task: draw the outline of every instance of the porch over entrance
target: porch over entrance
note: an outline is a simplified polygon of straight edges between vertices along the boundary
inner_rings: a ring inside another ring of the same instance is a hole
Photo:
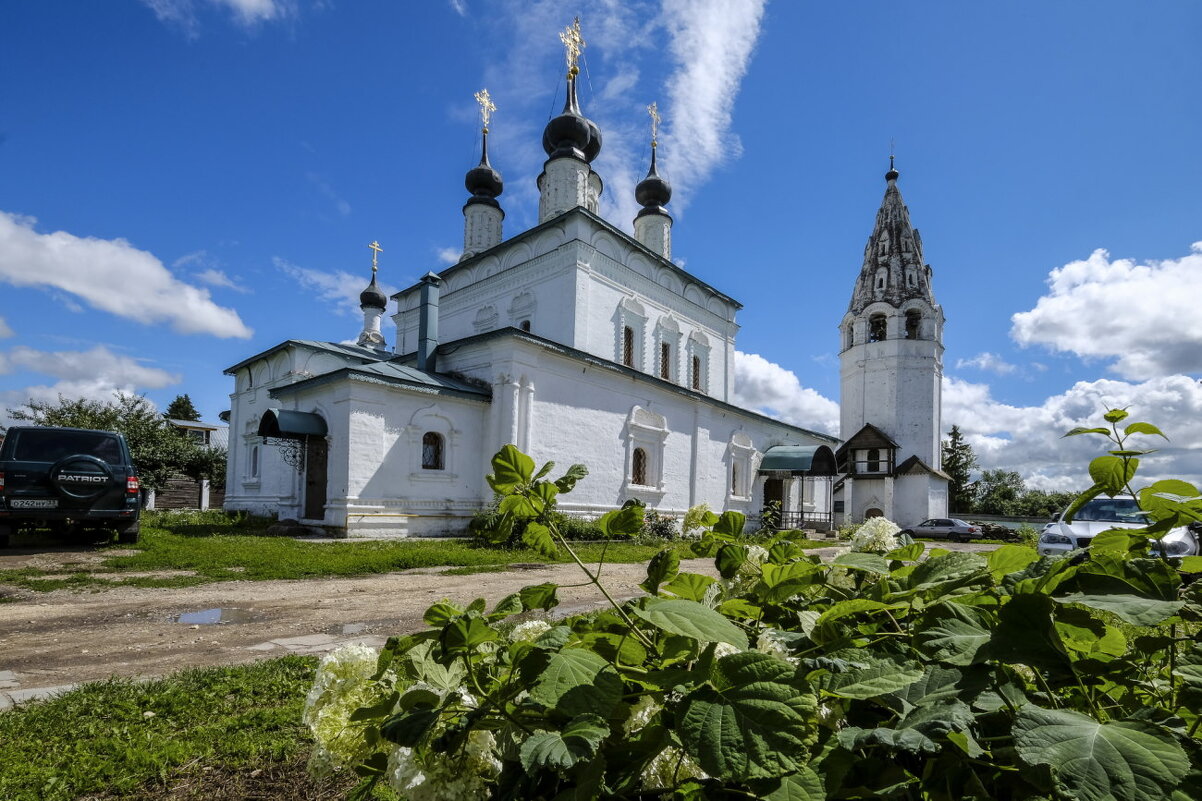
[[[778,530],[810,528],[820,531],[830,531],[833,527],[832,487],[836,472],[836,458],[831,448],[825,445],[778,445],[767,449],[757,472],[764,477],[761,519]]]

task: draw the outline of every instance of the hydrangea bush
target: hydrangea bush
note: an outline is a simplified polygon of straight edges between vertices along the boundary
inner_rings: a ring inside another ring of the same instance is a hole
[[[600,565],[576,564],[609,602],[601,612],[556,619],[557,585],[533,585],[494,604],[438,602],[426,612],[427,631],[390,639],[378,657],[350,648],[325,659],[304,712],[319,744],[315,764],[352,767],[365,779],[354,796],[366,799],[374,783],[388,783],[409,801],[433,799],[624,799],[816,801],[820,799],[1073,799],[1077,801],[1187,801],[1202,798],[1202,582],[1187,584],[1202,568],[1202,558],[1150,558],[1147,531],[1100,535],[1091,550],[1041,559],[1029,548],[1007,545],[985,556],[911,544],[878,553],[892,535],[881,521],[864,534],[865,547],[824,563],[792,542],[795,532],[782,532],[754,546],[742,543],[743,515],[727,512],[707,522],[693,551],[714,560],[717,577],[685,571],[669,548],[652,558],[637,598],[615,599],[600,580]],[[494,457],[490,484],[503,496],[493,537],[502,542],[521,521],[526,545],[576,555],[554,529],[554,500],[586,475],[578,466],[556,481],[510,445]],[[1178,481],[1146,507],[1156,526],[1202,518],[1202,497]],[[597,523],[611,537],[639,530],[642,507],[630,506],[605,514]]]

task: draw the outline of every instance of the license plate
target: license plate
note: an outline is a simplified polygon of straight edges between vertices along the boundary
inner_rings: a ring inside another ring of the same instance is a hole
[[[54,499],[9,499],[8,504],[10,508],[19,509],[50,509],[58,507],[58,500]]]

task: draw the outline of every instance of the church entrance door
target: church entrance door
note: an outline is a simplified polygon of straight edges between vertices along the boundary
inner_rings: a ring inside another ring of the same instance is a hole
[[[781,511],[783,507],[784,495],[784,480],[775,478],[765,479],[763,491],[763,506],[764,510],[773,509],[775,512],[774,518],[771,522],[774,527],[779,526],[781,518]]]
[[[324,520],[327,498],[327,479],[328,445],[324,437],[308,437],[306,445],[304,515],[305,519],[316,520]]]

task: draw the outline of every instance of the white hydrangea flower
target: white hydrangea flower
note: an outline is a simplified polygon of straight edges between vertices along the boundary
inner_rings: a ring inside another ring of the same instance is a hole
[[[396,747],[390,755],[387,771],[389,784],[408,801],[486,801],[491,795],[490,783],[500,775],[502,764],[499,758],[494,735],[487,731],[471,731],[462,755],[430,753],[424,759],[411,748]]]
[[[876,517],[868,519],[855,533],[850,541],[851,551],[858,552],[886,553],[901,546],[897,536],[901,529],[898,525],[884,517]]]
[[[650,790],[669,789],[690,778],[703,779],[710,778],[685,752],[673,747],[667,747],[652,759],[640,777],[645,788]]]
[[[728,643],[720,642],[716,644],[714,655],[715,659],[719,659],[734,654],[742,652],[738,647]]]
[[[337,767],[354,764],[369,756],[372,750],[365,737],[365,724],[351,721],[350,717],[357,709],[377,703],[388,688],[388,684],[372,681],[378,658],[377,650],[361,645],[348,645],[327,654],[319,665],[313,686],[306,698],[302,719],[312,732],[316,744],[309,767],[316,772],[328,772]]]
[[[518,624],[513,628],[509,634],[510,641],[514,643],[526,641],[534,641],[543,634],[552,629],[552,625],[545,620],[537,619],[533,619]]]
[[[762,565],[767,559],[769,554],[768,550],[761,546],[752,544],[747,546],[747,561],[756,565]]]
[[[765,629],[758,634],[756,645],[756,651],[765,653],[791,663],[796,663],[800,660],[793,656],[789,649],[782,639],[783,632],[777,629]]]
[[[625,733],[630,735],[646,727],[654,716],[663,708],[650,695],[642,695],[632,707],[628,718],[623,725]]]

